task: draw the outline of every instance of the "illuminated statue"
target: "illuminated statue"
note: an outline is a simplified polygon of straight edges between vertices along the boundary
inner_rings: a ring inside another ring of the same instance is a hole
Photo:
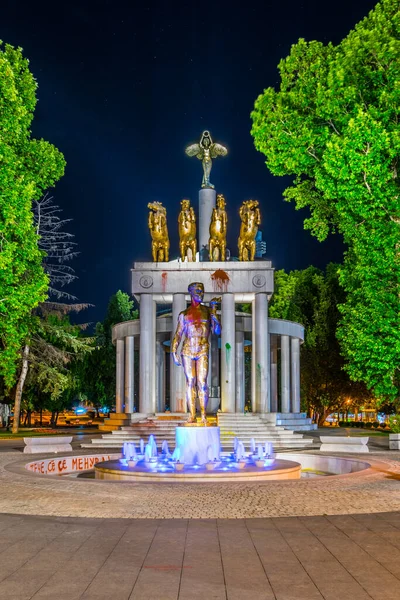
[[[216,308],[219,298],[213,298],[210,303],[210,307],[203,305],[204,287],[202,283],[195,282],[190,284],[188,288],[191,298],[191,306],[179,314],[176,331],[172,341],[171,350],[175,364],[183,367],[186,379],[186,399],[190,415],[188,423],[196,423],[196,395],[199,399],[202,424],[207,425],[206,411],[209,395],[207,380],[209,365],[209,337],[210,333],[220,334],[221,328],[216,312]],[[181,351],[177,352],[183,337],[184,339]]]
[[[217,197],[217,207],[213,209],[209,232],[210,232],[209,245],[209,255],[210,261],[226,261],[226,245],[227,223],[227,213],[225,209],[225,200],[223,195],[219,194]]]
[[[200,139],[199,143],[189,145],[185,150],[186,154],[191,157],[195,156],[202,161],[203,171],[203,177],[201,187],[204,188],[214,188],[210,181],[210,174],[212,166],[212,159],[221,156],[226,156],[228,152],[226,147],[222,146],[221,144],[213,143],[209,131],[204,131]]]
[[[148,225],[152,240],[152,254],[153,262],[168,262],[169,258],[169,249],[170,245],[167,226],[167,215],[165,207],[164,208],[160,202],[155,202],[147,204],[150,210],[148,218]]]
[[[256,246],[255,238],[258,231],[258,226],[261,221],[260,211],[258,207],[259,202],[255,200],[247,200],[249,201],[244,201],[239,211],[239,214],[242,222],[238,241],[239,259],[241,261],[254,261]]]
[[[181,202],[182,208],[178,218],[180,251],[182,262],[187,258],[188,262],[194,262],[196,259],[196,218],[193,207],[190,206],[190,201],[184,198]]]

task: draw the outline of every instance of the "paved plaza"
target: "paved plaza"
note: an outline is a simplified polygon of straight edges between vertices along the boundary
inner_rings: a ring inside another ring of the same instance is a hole
[[[39,476],[25,471],[24,466],[32,457],[22,455],[20,450],[7,443],[0,454],[0,599],[112,600],[271,599],[283,600],[346,599],[400,600],[400,453],[377,449],[358,458],[370,462],[372,469],[349,475],[267,483],[191,484],[140,484],[105,482],[81,478]]]
[[[171,519],[92,519],[35,517],[8,515],[0,515],[0,598],[6,600],[75,600],[96,600],[110,598],[114,600],[193,600],[197,599],[262,600],[333,600],[350,598],[354,600],[398,600],[400,587],[400,514],[385,513],[333,516],[203,520]]]

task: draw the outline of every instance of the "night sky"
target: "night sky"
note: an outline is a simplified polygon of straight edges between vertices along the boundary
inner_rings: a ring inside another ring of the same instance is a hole
[[[79,278],[67,291],[94,305],[85,316],[90,321],[102,320],[109,297],[119,289],[129,292],[130,270],[134,260],[151,260],[151,243],[147,227],[148,201],[160,200],[167,208],[172,259],[178,256],[177,220],[181,198],[189,197],[196,210],[202,171],[200,162],[183,154],[186,144],[198,141],[203,130],[209,128],[214,140],[228,146],[229,156],[214,161],[211,179],[219,193],[225,193],[229,220],[228,245],[237,256],[238,210],[242,200],[253,198],[260,200],[263,236],[267,243],[267,255],[276,269],[302,269],[311,264],[323,268],[329,261],[340,261],[343,248],[338,235],[321,244],[302,228],[307,211],[296,211],[293,204],[282,201],[282,193],[290,179],[273,177],[266,168],[263,157],[252,145],[250,113],[255,100],[265,87],[278,85],[277,65],[299,38],[338,43],[374,6],[377,0],[312,0],[183,2],[173,1],[143,2],[84,0],[70,2],[3,0],[0,15],[0,40],[22,47],[39,85],[33,135],[54,143],[63,153],[67,162],[66,175],[51,191],[56,203],[63,207],[64,217],[73,219],[69,229],[76,237],[81,255],[72,264]]]

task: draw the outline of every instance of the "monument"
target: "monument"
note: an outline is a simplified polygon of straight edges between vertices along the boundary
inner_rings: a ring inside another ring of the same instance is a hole
[[[117,324],[113,328],[113,341],[117,347],[116,413],[110,426],[129,424],[130,420],[163,413],[168,409],[170,415],[183,415],[189,410],[188,421],[194,421],[197,399],[200,405],[201,420],[205,423],[206,413],[218,415],[218,424],[224,415],[244,415],[245,407],[268,423],[294,429],[311,429],[310,422],[300,410],[300,344],[304,338],[304,327],[296,322],[268,318],[268,303],[274,291],[274,270],[269,260],[255,260],[255,239],[262,219],[258,200],[245,200],[239,210],[241,225],[238,234],[238,260],[229,260],[226,245],[228,222],[225,197],[217,193],[210,179],[212,159],[228,154],[225,147],[212,141],[210,132],[204,130],[199,143],[188,146],[185,153],[202,161],[203,175],[197,212],[188,198],[182,199],[177,228],[171,239],[179,239],[179,259],[169,260],[170,253],[166,211],[159,202],[149,202],[149,224],[152,246],[153,262],[135,262],[132,271],[132,293],[140,305],[140,319]],[[139,356],[139,382],[133,378],[135,357]],[[237,304],[251,304],[251,313],[239,312]],[[171,312],[158,312],[164,306],[171,306]],[[245,378],[245,369],[250,366],[251,376]],[[135,388],[139,388],[138,399],[134,404]],[[183,345],[181,355],[177,349],[182,339]],[[216,297],[220,298],[217,310]]]

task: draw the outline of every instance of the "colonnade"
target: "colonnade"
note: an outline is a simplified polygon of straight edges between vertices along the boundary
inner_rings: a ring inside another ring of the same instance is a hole
[[[235,293],[223,293],[220,313],[222,328],[219,352],[217,336],[211,336],[210,350],[209,389],[212,397],[219,388],[221,397],[220,410],[226,413],[243,413],[245,403],[245,344],[251,344],[252,359],[251,364],[251,387],[252,411],[258,413],[300,413],[300,341],[302,337],[302,328],[299,324],[268,318],[268,294],[262,292],[254,294],[252,302],[252,315],[235,314]],[[179,313],[187,307],[185,293],[174,294],[172,300],[172,317],[156,319],[156,304],[152,294],[141,293],[140,298],[140,320],[118,324],[113,333],[116,344],[116,411],[130,413],[134,411],[134,371],[135,349],[139,351],[139,412],[146,414],[164,411],[166,394],[166,356],[165,345],[174,333]],[[170,412],[186,412],[185,391],[185,377],[182,367],[175,366],[171,355],[169,368]],[[278,381],[278,361],[280,361],[280,381]],[[163,331],[159,331],[162,319]]]

